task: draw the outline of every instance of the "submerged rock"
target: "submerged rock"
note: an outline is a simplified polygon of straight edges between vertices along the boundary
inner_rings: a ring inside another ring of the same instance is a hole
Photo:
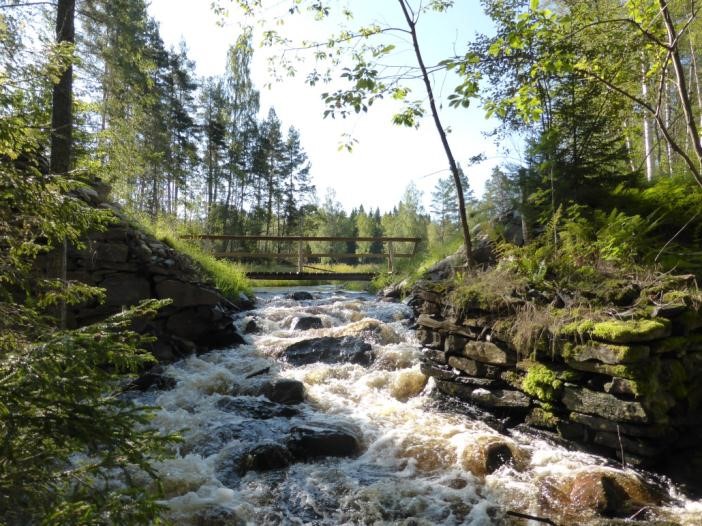
[[[323,328],[323,324],[321,318],[314,316],[306,316],[302,317],[294,318],[291,328],[293,330],[298,330],[302,331],[306,330]]]
[[[288,347],[283,351],[282,356],[287,362],[295,366],[305,365],[319,362],[331,364],[338,363],[353,363],[367,366],[371,364],[374,358],[371,346],[360,338],[348,336],[344,337],[323,337],[300,341]]]
[[[245,334],[255,334],[260,332],[261,330],[259,326],[254,318],[252,318],[246,322],[243,329]]]
[[[235,511],[221,506],[218,506],[213,508],[208,508],[200,512],[195,516],[193,524],[196,526],[246,526],[246,521],[239,517]]]
[[[291,430],[290,437],[287,443],[288,448],[296,459],[304,461],[321,457],[340,457],[353,456],[360,452],[360,443],[357,433],[341,426],[320,426],[310,425],[297,427]]]
[[[156,365],[137,378],[129,385],[128,389],[135,389],[141,391],[145,391],[149,389],[166,390],[174,388],[177,382],[173,377],[164,374],[165,370],[161,365]]]
[[[478,476],[484,476],[492,473],[504,465],[509,464],[513,465],[517,469],[522,469],[525,463],[525,454],[521,452],[513,442],[498,436],[491,436],[487,437],[481,437],[473,444],[467,446],[462,455],[462,463],[463,467]]]
[[[623,517],[639,510],[644,507],[660,504],[659,500],[641,479],[634,475],[599,470],[578,472],[569,484],[570,488],[568,492],[569,506],[574,511],[583,510],[581,511],[592,510],[602,515],[607,515]]]
[[[418,370],[414,369],[410,369],[401,371],[395,374],[390,385],[390,392],[393,397],[400,401],[406,401],[410,398],[418,395],[422,392],[428,381],[428,377]]]
[[[346,325],[340,330],[335,332],[335,336],[365,337],[375,342],[385,345],[389,344],[400,343],[401,339],[397,333],[388,325],[376,319],[370,318],[365,318]]]
[[[249,471],[268,471],[288,467],[295,460],[292,454],[288,448],[282,445],[274,443],[267,443],[258,445],[252,449],[243,454],[239,461],[237,469],[239,475],[242,476]]]
[[[290,418],[299,414],[298,410],[285,405],[253,397],[232,397],[228,396],[220,399],[214,405],[222,411],[236,413],[245,417],[254,418],[263,420],[278,417]]]

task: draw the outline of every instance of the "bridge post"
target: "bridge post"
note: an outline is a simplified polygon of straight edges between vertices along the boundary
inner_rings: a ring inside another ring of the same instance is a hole
[[[392,241],[388,241],[388,271],[393,274],[395,269],[394,264],[394,248],[393,243]]]
[[[304,260],[304,248],[303,250],[304,243],[301,239],[298,243],[298,262],[297,269],[298,273],[302,273],[303,272]]]

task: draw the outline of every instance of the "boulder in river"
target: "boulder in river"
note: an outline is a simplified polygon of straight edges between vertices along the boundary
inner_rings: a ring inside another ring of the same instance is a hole
[[[484,476],[492,473],[504,465],[510,464],[517,469],[523,468],[526,460],[526,455],[519,449],[515,443],[500,436],[485,436],[480,438],[474,443],[466,446],[462,456],[462,463],[464,468],[470,471],[477,476]]]
[[[282,353],[282,357],[289,363],[295,366],[305,365],[318,362],[331,364],[338,363],[353,363],[367,366],[371,364],[374,358],[371,345],[359,338],[347,336],[348,337],[325,337],[303,340],[287,347]]]
[[[301,403],[304,399],[304,384],[298,380],[283,378],[279,378],[267,384],[263,387],[262,394],[272,401],[281,404],[296,404]]]
[[[301,301],[310,300],[314,299],[311,293],[304,291],[295,291],[288,295],[288,299],[291,299],[297,301]]]
[[[578,473],[570,482],[568,494],[569,498],[569,507],[575,511],[586,511],[591,510],[603,515],[627,517],[645,507],[660,504],[660,501],[640,478],[636,476],[613,471],[599,470],[589,470]]]
[[[323,327],[323,324],[321,318],[314,316],[305,316],[301,317],[298,317],[294,319],[290,329],[295,330],[303,331],[313,329],[318,329]]]
[[[290,418],[299,414],[298,410],[285,405],[256,397],[242,396],[236,397],[226,396],[216,401],[215,406],[222,411],[236,413],[245,417],[260,419],[268,419],[277,417]]]
[[[308,425],[291,428],[290,437],[287,443],[288,448],[296,459],[304,461],[322,457],[344,457],[356,455],[360,450],[360,442],[356,432],[342,426],[324,425]]]
[[[244,453],[239,461],[238,470],[239,475],[242,476],[249,471],[268,471],[287,467],[295,460],[289,449],[282,445],[274,443],[263,443]]]

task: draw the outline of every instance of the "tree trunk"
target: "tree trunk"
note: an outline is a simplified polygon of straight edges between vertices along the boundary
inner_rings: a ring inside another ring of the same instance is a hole
[[[452,152],[444,129],[439,116],[438,110],[436,105],[429,75],[424,62],[419,45],[416,29],[416,20],[410,15],[410,9],[407,4],[407,0],[398,0],[409,28],[416,58],[422,74],[422,77],[427,93],[434,123],[441,140],[451,171],[458,199],[459,211],[465,249],[466,260],[469,267],[473,267],[472,244],[469,226],[467,220],[464,195],[459,169]]]
[[[52,173],[59,174],[69,173],[71,166],[72,132],[72,94],[73,70],[71,61],[63,72],[58,83],[53,87],[52,102],[52,122],[50,166]],[[56,33],[57,43],[75,43],[75,38],[74,20],[75,16],[75,0],[59,0],[57,6]]]
[[[72,126],[73,122],[72,105],[72,93],[73,73],[72,56],[57,84],[53,86],[52,102],[50,169],[53,174],[64,175],[70,171],[72,158]],[[56,28],[56,37],[57,43],[75,43],[75,0],[59,0],[57,5]],[[65,285],[67,281],[67,243],[65,236],[58,251],[57,258],[57,275]],[[58,312],[60,328],[65,330],[67,322],[66,302],[62,300],[59,305]]]
[[[649,183],[653,180],[654,172],[654,168],[652,152],[653,149],[652,144],[649,116],[645,113],[643,115],[643,129],[644,151],[646,171],[646,178]],[[648,87],[646,82],[645,67],[642,62],[641,92],[643,100],[648,100]]]

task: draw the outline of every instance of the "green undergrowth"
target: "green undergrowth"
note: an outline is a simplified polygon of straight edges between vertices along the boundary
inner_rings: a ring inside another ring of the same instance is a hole
[[[233,301],[237,301],[242,293],[252,298],[252,283],[246,276],[245,269],[242,265],[225,260],[216,258],[192,242],[180,239],[179,236],[184,233],[175,228],[164,220],[154,222],[140,218],[136,222],[140,228],[174,249],[188,256],[195,262],[206,278],[210,279],[214,285],[224,296]]]
[[[395,272],[391,274],[386,272],[382,272],[371,282],[371,288],[376,291],[381,290],[393,284],[403,283],[403,292],[407,293],[418,281],[422,279],[430,268],[448,256],[456,253],[462,246],[461,237],[457,235],[443,243],[430,246],[426,251],[419,253],[411,258],[397,259],[395,263]]]

